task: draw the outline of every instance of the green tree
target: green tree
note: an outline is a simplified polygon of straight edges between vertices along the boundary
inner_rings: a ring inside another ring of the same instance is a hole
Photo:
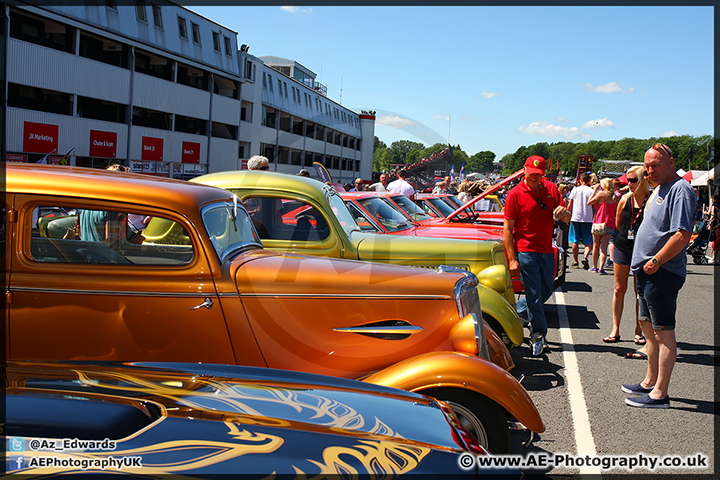
[[[473,172],[488,173],[492,172],[494,165],[493,163],[496,156],[494,152],[490,151],[482,151],[476,153],[470,157],[466,165],[466,172]]]
[[[387,145],[383,142],[376,136],[374,136],[374,147],[373,151],[375,151],[379,149],[387,149]]]
[[[375,172],[390,171],[389,151],[387,148],[379,148],[374,151],[373,156],[373,171]]]
[[[390,153],[390,163],[407,163],[406,158],[407,154],[414,149],[418,150],[422,150],[426,147],[422,143],[409,141],[410,140],[400,140],[392,143],[389,149]]]
[[[417,149],[412,150],[406,154],[405,161],[406,163],[411,164],[416,162],[422,158],[421,154],[421,150]]]

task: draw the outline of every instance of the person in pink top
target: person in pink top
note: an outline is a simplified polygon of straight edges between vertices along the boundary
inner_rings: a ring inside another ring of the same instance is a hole
[[[593,193],[588,201],[588,205],[596,206],[592,229],[593,237],[593,267],[589,271],[598,273],[601,275],[606,275],[604,268],[607,257],[607,251],[609,243],[615,227],[616,210],[618,198],[614,193],[612,181],[610,178],[605,178],[593,186]],[[598,230],[596,225],[605,224],[604,230]]]

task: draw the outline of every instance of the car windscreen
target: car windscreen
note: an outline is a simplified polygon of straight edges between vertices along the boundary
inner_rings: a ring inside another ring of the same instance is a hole
[[[424,200],[428,202],[445,217],[449,216],[456,208],[451,207],[439,197],[429,197]]]
[[[411,227],[410,220],[401,213],[378,197],[371,197],[367,198],[358,199],[358,202],[373,218],[390,232],[404,230]]]
[[[361,231],[360,228],[339,194],[333,190],[328,189],[326,192],[326,198],[332,210],[346,234],[349,237],[353,231]]]
[[[235,203],[229,202],[217,202],[204,207],[202,211],[203,222],[218,257],[222,260],[229,252],[240,249],[262,247],[259,237],[247,212],[239,201]]]
[[[396,195],[387,200],[393,202],[402,208],[404,212],[410,216],[414,221],[418,221],[429,220],[433,218],[422,211],[423,210],[408,198],[403,195]]]

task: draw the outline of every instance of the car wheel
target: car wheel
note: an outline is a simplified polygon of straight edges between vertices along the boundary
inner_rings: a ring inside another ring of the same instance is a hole
[[[450,388],[442,388],[418,392],[446,402],[450,406],[464,428],[475,437],[478,442],[492,454],[506,454],[510,452],[510,431],[508,425],[506,411],[499,405],[490,399],[472,391]]]

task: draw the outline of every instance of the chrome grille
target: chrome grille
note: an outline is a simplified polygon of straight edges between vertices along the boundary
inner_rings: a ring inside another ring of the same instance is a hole
[[[460,319],[469,314],[474,314],[475,320],[475,336],[479,354],[477,355],[489,361],[489,353],[485,336],[481,307],[477,288],[479,283],[477,278],[474,274],[462,270],[456,267],[443,265],[437,268],[439,272],[443,272],[454,271],[459,273],[463,273],[465,277],[457,282],[455,288],[455,295]]]

